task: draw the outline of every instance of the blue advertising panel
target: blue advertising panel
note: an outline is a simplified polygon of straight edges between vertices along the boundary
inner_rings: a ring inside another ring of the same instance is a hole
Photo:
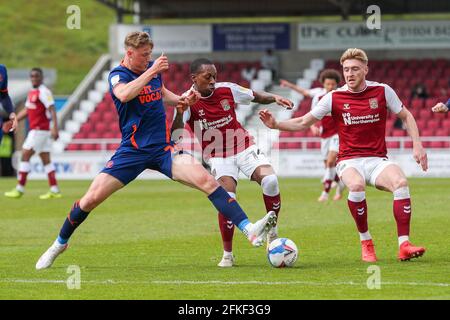
[[[213,51],[263,51],[267,49],[282,50],[290,50],[290,25],[286,23],[268,23],[266,24],[213,24]]]

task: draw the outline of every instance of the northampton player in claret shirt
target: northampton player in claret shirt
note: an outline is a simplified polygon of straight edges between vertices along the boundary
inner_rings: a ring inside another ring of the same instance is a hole
[[[119,120],[122,136],[121,144],[104,168],[96,177],[83,197],[74,203],[63,225],[57,238],[36,263],[36,269],[49,268],[60,254],[66,250],[69,239],[77,227],[86,219],[90,212],[114,193],[132,181],[146,169],[157,170],[171,179],[200,190],[207,196],[209,201],[240,229],[253,246],[261,246],[265,240],[268,232],[275,225],[276,217],[274,212],[266,213],[264,217],[254,223],[250,222],[246,214],[235,199],[231,198],[228,194],[195,158],[181,150],[175,150],[167,124],[164,103],[172,105],[180,104],[186,106],[195,103],[199,97],[193,92],[184,97],[176,95],[164,86],[161,73],[169,69],[168,58],[163,54],[155,60],[151,61],[153,43],[148,33],[135,31],[128,34],[125,40],[125,55],[120,65],[113,69],[109,75],[110,92],[119,116]],[[180,225],[180,234],[185,229]],[[176,193],[172,196],[176,200]]]
[[[43,200],[56,198],[60,198],[61,194],[56,179],[55,167],[50,158],[50,154],[52,146],[52,139],[58,139],[58,129],[56,111],[54,104],[54,100],[51,92],[43,83],[43,71],[39,68],[33,68],[30,73],[30,77],[32,88],[28,93],[27,99],[25,103],[25,108],[18,113],[17,118],[18,122],[28,117],[29,129],[27,137],[23,144],[21,157],[18,169],[18,181],[16,187],[12,190],[3,194],[10,198],[21,198],[24,193],[28,175],[31,170],[30,159],[36,152],[41,159],[48,178],[50,189],[47,193],[40,195],[39,198]]]
[[[338,127],[339,145],[337,172],[344,183],[349,189],[348,206],[357,226],[360,237],[362,250],[362,260],[368,262],[377,262],[373,241],[368,229],[366,196],[365,195],[366,183],[379,189],[393,193],[393,213],[396,220],[399,246],[398,259],[402,261],[422,256],[426,248],[413,246],[409,240],[410,230],[410,222],[412,211],[409,188],[406,176],[398,165],[388,160],[385,139],[386,120],[388,111],[394,112],[404,123],[413,141],[413,157],[425,172],[428,168],[427,155],[422,145],[415,119],[402,103],[392,88],[388,85],[365,80],[368,72],[368,59],[366,54],[362,49],[352,48],[345,51],[340,60],[343,70],[346,85],[325,95],[312,111],[301,117],[279,122],[266,110],[260,111],[260,117],[264,124],[270,128],[289,131],[305,130],[331,112],[333,118]]]
[[[233,83],[225,82],[216,82],[217,76],[217,71],[215,66],[210,60],[202,58],[192,62],[190,69],[191,77],[193,81],[193,89],[199,92],[201,96],[199,100],[188,108],[183,118],[183,107],[177,108],[177,116],[172,127],[176,129],[184,127],[182,119],[186,122],[193,132],[198,133],[197,137],[201,143],[203,154],[203,158],[211,168],[211,172],[232,198],[236,198],[236,189],[240,171],[247,177],[259,184],[262,189],[264,203],[267,212],[275,211],[277,218],[281,207],[281,200],[277,177],[269,161],[255,144],[254,139],[242,126],[236,118],[236,108],[238,104],[248,105],[252,102],[263,104],[276,103],[283,108],[292,109],[293,105],[291,101],[280,96],[264,92],[253,91]],[[232,251],[232,243],[234,231],[233,223],[219,211],[218,216],[224,251],[223,257],[217,266],[224,267],[231,267],[234,263],[234,257]],[[276,227],[268,233],[267,245],[279,236]]]

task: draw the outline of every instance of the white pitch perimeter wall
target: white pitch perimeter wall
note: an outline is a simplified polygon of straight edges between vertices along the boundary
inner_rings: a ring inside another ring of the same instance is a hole
[[[52,159],[56,167],[57,178],[61,180],[66,179],[92,179],[101,171],[112,155],[112,153],[94,152],[66,152],[62,154],[55,154]],[[276,171],[280,177],[323,177],[323,162],[318,151],[283,151],[279,152],[274,149],[269,156]],[[412,151],[401,153],[390,153],[389,158],[401,166],[408,177],[450,177],[450,151],[440,151],[428,150],[429,171],[423,173],[420,167],[414,160],[412,156]],[[47,179],[44,169],[38,157],[34,156],[31,160],[32,171],[29,176],[30,179]],[[147,170],[138,177],[141,179],[162,179],[166,177],[161,174],[152,170]],[[17,163],[18,154],[16,154],[14,164],[16,168]]]

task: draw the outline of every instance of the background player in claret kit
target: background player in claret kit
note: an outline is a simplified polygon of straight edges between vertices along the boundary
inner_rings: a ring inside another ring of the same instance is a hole
[[[366,183],[372,185],[381,190],[392,192],[394,197],[393,208],[394,215],[397,225],[399,249],[398,259],[403,261],[423,255],[426,248],[413,246],[409,241],[411,212],[411,202],[407,179],[399,166],[388,160],[385,139],[386,118],[388,109],[396,114],[404,123],[407,130],[413,141],[413,157],[425,172],[428,167],[427,155],[422,145],[414,118],[402,103],[392,88],[385,84],[365,80],[368,70],[368,59],[366,53],[360,49],[352,48],[346,50],[341,57],[340,61],[342,66],[346,85],[329,93],[321,99],[313,110],[302,117],[292,119],[278,123],[267,110],[260,111],[260,117],[266,126],[275,129],[290,131],[305,130],[331,112],[333,118],[337,124],[340,142],[338,158],[337,172],[345,184],[349,188],[348,205],[359,231],[362,248],[362,260],[369,262],[373,262],[377,260],[373,243],[368,227],[367,218],[367,206],[365,198]]]
[[[66,249],[68,241],[75,230],[87,217],[90,212],[116,191],[128,184],[147,168],[159,171],[168,177],[204,192],[215,207],[226,215],[247,237],[254,246],[261,246],[269,229],[273,227],[276,216],[272,211],[252,225],[239,205],[193,157],[181,151],[175,152],[167,124],[163,101],[171,105],[185,105],[194,103],[197,99],[196,94],[192,92],[185,97],[181,97],[168,90],[163,84],[161,73],[169,68],[168,58],[162,55],[154,61],[150,61],[154,43],[146,32],[132,32],[126,36],[125,43],[126,53],[120,65],[112,70],[109,75],[110,92],[118,113],[122,136],[122,143],[103,170],[97,176],[84,196],[74,204],[62,227],[58,237],[47,251],[41,256],[36,265],[36,269],[49,268],[58,255]]]
[[[9,120],[3,124],[3,117],[4,116],[0,115],[0,142],[1,142],[3,134],[14,130],[17,126],[17,119],[11,99],[8,92],[8,77],[7,70],[5,66],[0,64],[0,107],[2,108]]]
[[[330,113],[320,121],[320,126],[311,126],[311,130],[315,136],[321,136],[321,151],[325,166],[325,171],[323,179],[323,189],[322,193],[318,199],[319,202],[323,202],[328,200],[330,191],[333,181],[336,181],[336,193],[333,200],[340,200],[342,197],[342,192],[345,186],[339,178],[336,172],[336,162],[339,149],[339,138],[337,132],[337,127]],[[337,70],[329,69],[325,69],[320,73],[319,80],[323,86],[322,88],[305,89],[298,86],[285,80],[280,80],[280,86],[287,87],[307,97],[312,97],[311,110],[315,107],[318,101],[329,92],[336,89],[341,80],[341,75]]]
[[[20,198],[24,192],[28,174],[31,170],[30,159],[35,153],[38,153],[43,163],[45,172],[47,173],[50,188],[49,192],[40,196],[40,199],[60,198],[61,194],[57,184],[55,173],[55,168],[50,158],[50,153],[52,145],[51,139],[58,140],[58,129],[56,113],[53,96],[51,92],[43,83],[43,71],[39,68],[33,68],[30,73],[30,77],[32,88],[28,94],[24,109],[18,113],[17,120],[19,121],[28,117],[30,130],[24,143],[22,149],[22,155],[18,170],[18,184],[14,189],[4,194],[6,197],[15,198]],[[52,122],[52,126],[50,129],[50,122]]]
[[[189,66],[194,90],[199,92],[201,96],[200,100],[188,108],[184,120],[195,133],[196,131],[195,125],[200,122],[201,135],[200,140],[203,152],[203,157],[211,168],[211,172],[232,198],[236,198],[237,183],[240,172],[259,184],[262,188],[264,201],[267,212],[274,211],[278,217],[281,206],[281,200],[277,176],[267,158],[260,151],[254,143],[253,139],[237,120],[235,109],[238,103],[247,105],[253,102],[264,104],[276,103],[284,108],[292,109],[293,105],[291,101],[280,96],[264,92],[256,92],[233,83],[225,82],[215,82],[218,76],[215,65],[207,59],[197,59]],[[220,211],[218,216],[224,251],[223,257],[218,266],[223,267],[233,267],[232,241],[235,227]],[[183,108],[179,107],[177,113],[173,127],[175,129],[184,127],[183,116]],[[277,231],[275,227],[268,235],[267,244],[277,237]]]

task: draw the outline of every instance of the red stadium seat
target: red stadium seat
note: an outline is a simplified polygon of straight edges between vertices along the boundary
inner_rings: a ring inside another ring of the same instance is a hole
[[[437,98],[428,98],[427,100],[426,98],[425,104],[425,108],[427,109],[431,109],[435,104],[439,102],[439,99]]]
[[[450,130],[450,128],[446,127],[448,128],[440,128],[435,131],[435,135],[438,136],[449,136]]]
[[[108,144],[107,146],[107,150],[113,151],[117,149],[120,145],[121,144]]]
[[[118,121],[117,120],[118,117],[116,113],[111,112],[107,112],[102,115],[103,120],[101,120],[107,123],[110,123],[114,121]]]
[[[429,147],[432,148],[442,148],[444,147],[444,143],[441,141],[431,141],[433,142],[429,142]]]
[[[293,137],[306,137],[307,135],[307,131],[295,131],[297,132],[293,132]]]
[[[301,143],[299,142],[290,142],[286,144],[286,148],[289,149],[297,149],[301,148]]]
[[[81,145],[81,146],[80,150],[87,151],[92,151],[101,150],[100,145],[96,144],[85,144]]]
[[[423,109],[421,110],[420,110],[419,114],[419,118],[424,119],[428,119],[430,118],[432,113],[431,114],[431,110]]]
[[[320,149],[321,147],[321,143],[319,142],[308,142],[307,144],[307,148],[310,149]]]
[[[432,118],[434,119],[429,119],[426,124],[427,128],[434,129],[436,130],[437,129],[440,127],[440,119]]]
[[[400,142],[396,141],[387,141],[386,143],[386,147],[390,149],[398,149],[400,146]]]
[[[424,105],[424,99],[419,98],[415,98],[411,100],[410,104],[410,108],[415,109],[422,109]]]
[[[434,129],[427,129],[429,128],[425,129],[421,132],[421,136],[426,137],[430,137],[434,136]]]
[[[115,137],[115,133],[113,132],[102,132],[101,135],[102,138],[107,139],[114,139]]]
[[[68,151],[76,151],[80,150],[80,145],[76,144],[69,144],[67,148],[65,149]]]
[[[394,129],[392,133],[392,136],[397,137],[406,136],[407,134],[408,133],[404,130],[400,129]]]
[[[94,127],[96,132],[100,133],[101,134],[105,132],[106,130],[107,132],[107,123],[103,122],[98,122],[96,123],[95,123]]]

